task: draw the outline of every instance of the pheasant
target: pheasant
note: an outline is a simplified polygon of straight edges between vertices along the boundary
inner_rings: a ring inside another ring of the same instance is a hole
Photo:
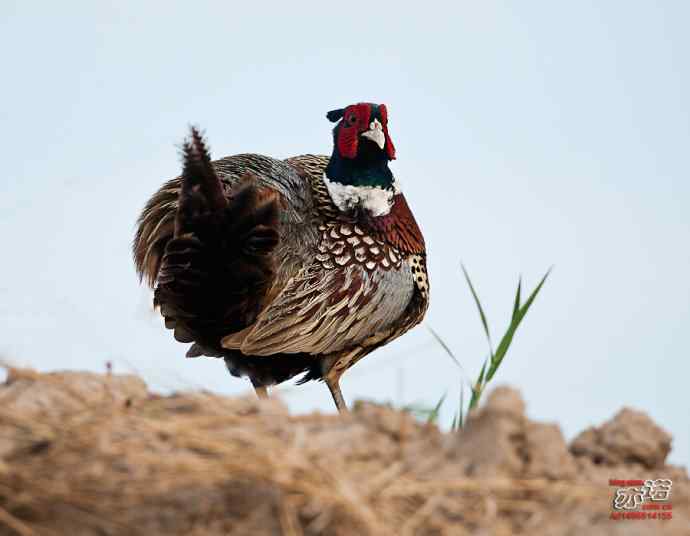
[[[194,127],[182,148],[183,174],[165,183],[149,200],[138,219],[133,253],[138,275],[154,289],[154,302],[177,341],[191,344],[186,357],[210,356],[223,358],[231,375],[249,378],[259,397],[267,396],[267,388],[303,373],[299,383],[315,380],[326,381],[338,411],[348,411],[338,382],[344,372],[369,353],[403,334],[424,319],[429,297],[424,239],[388,163],[395,158],[395,149],[388,131],[388,113],[384,104],[360,103],[328,112],[327,117],[333,124],[333,151],[330,157],[310,154],[280,160],[256,154],[241,154],[212,161],[202,135]]]

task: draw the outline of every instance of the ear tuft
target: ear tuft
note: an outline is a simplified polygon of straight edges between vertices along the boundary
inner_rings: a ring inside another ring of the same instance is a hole
[[[332,110],[327,113],[326,116],[328,120],[332,122],[336,122],[340,120],[343,116],[345,111],[346,110],[342,108],[340,109]]]

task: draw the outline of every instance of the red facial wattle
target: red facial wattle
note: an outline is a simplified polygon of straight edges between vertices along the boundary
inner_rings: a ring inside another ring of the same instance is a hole
[[[359,145],[359,139],[361,134],[369,129],[372,115],[371,105],[364,103],[357,104],[348,106],[343,112],[341,123],[339,127],[337,139],[337,147],[341,157],[352,159],[356,158]],[[386,105],[379,105],[379,110],[383,130],[386,140],[384,148],[389,159],[395,159],[395,149],[391,139],[388,133],[387,122],[388,122]]]
[[[368,129],[370,113],[371,111],[369,105],[361,103],[349,106],[345,109],[339,130],[337,143],[340,154],[343,158],[347,158],[354,159],[357,155],[359,139],[360,133]]]
[[[392,141],[387,128],[388,123],[387,108],[385,104],[381,104],[379,107],[379,111],[382,121],[383,130],[385,135],[386,140],[385,149],[389,159],[391,160],[395,159],[395,148]]]

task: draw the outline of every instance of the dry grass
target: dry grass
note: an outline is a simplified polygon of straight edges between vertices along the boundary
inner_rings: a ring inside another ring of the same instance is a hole
[[[369,404],[359,404],[351,417],[315,415],[293,417],[276,401],[260,402],[251,398],[229,399],[200,392],[164,397],[149,394],[138,378],[81,373],[41,374],[24,370],[10,370],[7,384],[0,389],[0,534],[39,535],[72,534],[282,534],[294,536],[317,534],[423,535],[473,534],[481,528],[492,534],[540,533],[559,512],[581,512],[592,525],[608,517],[611,490],[592,476],[576,475],[561,481],[530,473],[524,444],[514,446],[517,465],[505,464],[500,453],[494,461],[463,453],[463,436],[469,445],[474,421],[485,420],[527,423],[523,415],[487,410],[474,416],[463,434],[443,435],[434,427],[421,425],[408,414]]]

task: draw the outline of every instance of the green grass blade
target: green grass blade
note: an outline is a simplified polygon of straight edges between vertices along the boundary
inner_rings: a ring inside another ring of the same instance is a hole
[[[468,386],[472,387],[471,386],[468,373],[449,347],[437,332],[429,325],[425,324],[426,327],[433,337],[439,343],[446,353],[454,362],[459,369],[461,373],[461,382],[465,382]]]
[[[521,320],[523,316],[524,317],[532,303],[541,289],[551,272],[552,268],[549,268],[537,286],[533,291],[525,303],[520,309],[519,315]]]
[[[501,363],[511,343],[520,321],[519,315],[510,325],[500,342],[498,346],[487,375],[487,381],[491,380]]]
[[[511,322],[514,321],[518,314],[521,304],[520,306],[521,298],[521,278],[520,276],[518,285],[515,299],[514,304],[513,311],[511,319]]]
[[[477,405],[480,398],[481,397],[482,389],[481,385],[477,385],[473,390],[468,409],[470,410],[474,409]]]
[[[503,360],[512,341],[515,333],[522,320],[545,282],[551,270],[550,268],[544,276],[536,288],[532,292],[524,305],[522,305],[514,316],[506,332],[502,338],[491,361],[491,365],[487,373],[486,378],[487,382],[491,380]]]
[[[427,420],[427,424],[432,424],[436,423],[439,415],[440,409],[444,402],[447,395],[445,392],[444,394],[439,400],[429,415]]]
[[[487,364],[490,360],[488,358],[484,363],[481,370],[478,378],[472,390],[472,395],[470,400],[469,409],[473,409],[477,404],[481,395],[485,383],[484,378]]]
[[[465,385],[461,384],[460,395],[459,418],[459,427],[461,430],[464,426],[465,415],[464,411],[464,386]]]
[[[461,268],[463,272],[466,281],[470,289],[476,305],[478,309],[481,320],[488,342],[490,351],[493,357],[493,348],[492,341],[486,317],[477,294],[472,283],[464,264],[461,264]]]
[[[436,340],[450,357],[461,370],[463,370],[463,368],[459,361],[448,346],[443,340],[437,332],[427,324],[425,325],[429,331]]]

